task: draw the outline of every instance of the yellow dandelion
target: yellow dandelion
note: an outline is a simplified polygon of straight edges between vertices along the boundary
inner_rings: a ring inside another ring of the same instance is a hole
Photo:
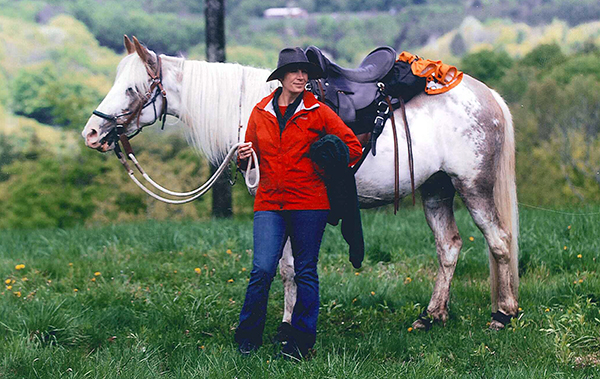
[[[23,277],[21,280],[24,282],[28,281],[28,278],[27,277]]]
[[[374,296],[375,294],[375,292],[373,291],[371,291],[371,295]]]
[[[177,270],[172,271],[175,273],[173,274],[177,274]]]
[[[94,276],[101,276],[101,272],[98,271],[94,273]]]
[[[11,284],[13,284],[17,281],[15,279],[11,279]]]
[[[200,349],[204,350],[205,348],[205,347],[203,344],[201,347],[200,345]]]
[[[579,279],[579,283],[583,283],[583,279]]]
[[[410,326],[407,330],[408,332],[412,332],[413,330],[412,326],[411,328]]]
[[[265,362],[268,364],[271,362],[268,360]]]
[[[97,281],[96,280],[95,276],[94,278],[93,276],[90,280],[93,282]]]
[[[474,241],[474,237],[472,236],[470,236],[469,239],[469,241],[473,242]]]
[[[523,310],[520,306],[518,309],[519,313],[520,312]]]
[[[14,286],[10,285],[6,287],[7,290],[11,290],[13,287]]]
[[[6,279],[5,282],[6,285],[9,285],[11,283],[11,279]]]
[[[73,263],[68,263],[68,266],[72,267],[73,265]]]
[[[582,254],[578,254],[577,257],[577,258],[581,259],[582,258]]]
[[[404,279],[404,284],[408,284],[408,283],[412,282],[412,278],[408,277],[406,277],[405,281]]]
[[[232,254],[232,250],[231,249],[227,249],[226,253],[228,254]]]
[[[241,270],[243,272],[245,272],[247,270],[244,266]]]
[[[359,272],[355,272],[355,276],[359,276],[361,274]]]
[[[564,246],[563,249],[566,250],[568,249],[567,246]]]
[[[19,264],[15,266],[16,271],[17,270],[21,270],[25,268],[25,265],[23,264]]]
[[[550,310],[551,309],[547,308],[546,307],[545,312],[550,312]]]
[[[570,230],[571,229],[571,225],[567,225],[569,226],[566,228]]]
[[[577,280],[576,279],[573,283],[573,284],[577,284]]]
[[[229,283],[233,283],[235,281],[233,279],[229,279],[227,282]]]
[[[352,301],[352,303],[355,303],[357,300],[357,298],[354,298]]]
[[[72,292],[78,292],[78,289],[76,288],[72,290],[74,291]]]
[[[14,291],[14,295],[18,296],[16,297],[21,297],[22,295],[20,291],[16,291],[15,293]]]
[[[194,271],[198,274],[202,273],[201,272],[201,269],[199,268],[195,268]]]

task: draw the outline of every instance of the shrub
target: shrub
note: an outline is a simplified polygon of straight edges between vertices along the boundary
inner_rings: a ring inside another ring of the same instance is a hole
[[[13,83],[13,91],[12,108],[15,114],[21,115],[32,118],[41,123],[64,126],[79,129],[87,120],[91,111],[102,99],[97,91],[78,81],[67,73],[60,75],[53,66],[47,64],[40,67],[22,69],[18,74]]]
[[[500,81],[507,70],[513,66],[513,59],[504,51],[496,51],[484,50],[476,53],[466,55],[462,60],[460,67],[462,71],[482,81],[491,86]]]

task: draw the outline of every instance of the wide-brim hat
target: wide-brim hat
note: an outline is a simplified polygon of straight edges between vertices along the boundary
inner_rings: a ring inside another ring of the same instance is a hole
[[[309,79],[315,79],[323,77],[324,74],[321,68],[315,64],[309,61],[304,52],[299,46],[295,48],[284,48],[279,54],[277,67],[268,78],[267,81],[283,78],[284,74],[290,71],[294,71],[298,69],[302,69],[306,71]]]

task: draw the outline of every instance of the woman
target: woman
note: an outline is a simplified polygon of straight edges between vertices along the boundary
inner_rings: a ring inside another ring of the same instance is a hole
[[[261,345],[266,316],[268,294],[286,239],[290,237],[293,251],[297,298],[291,321],[291,331],[286,341],[282,341],[282,354],[286,357],[304,358],[315,343],[317,320],[319,308],[319,287],[317,271],[318,254],[329,208],[329,202],[325,185],[309,156],[310,146],[326,134],[333,134],[340,138],[349,148],[351,166],[358,161],[362,152],[361,145],[353,133],[331,109],[317,100],[312,93],[305,91],[307,80],[321,77],[323,73],[319,67],[309,62],[301,48],[287,48],[280,51],[277,69],[270,75],[267,81],[278,79],[282,86],[258,103],[253,110],[249,120],[245,140],[246,144],[240,146],[238,153],[241,164],[245,164],[254,148],[260,162],[261,178],[254,202],[254,251],[253,266],[235,338],[243,355],[249,354]]]

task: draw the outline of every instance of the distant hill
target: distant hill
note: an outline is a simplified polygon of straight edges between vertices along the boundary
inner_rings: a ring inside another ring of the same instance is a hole
[[[299,19],[264,19],[263,12],[270,7],[284,7],[293,4],[286,0],[227,0],[226,5],[226,17],[228,60],[248,64],[270,67],[275,65],[277,51],[285,45],[317,45],[324,48],[335,59],[343,64],[356,65],[369,50],[380,45],[388,45],[400,50],[407,49],[417,51],[426,46],[423,51],[440,57],[459,56],[466,52],[508,43],[511,56],[522,56],[534,46],[550,39],[544,25],[562,24],[561,29],[580,27],[600,20],[600,3],[596,0],[465,0],[459,1],[437,0],[372,0],[348,1],[326,0],[294,0],[293,5],[308,11],[308,17]],[[44,1],[0,0],[1,14],[44,24],[59,14],[69,14],[85,24],[101,45],[109,47],[117,52],[122,52],[122,34],[135,34],[156,51],[173,55],[183,53],[202,59],[204,52],[204,1],[190,0],[50,0]],[[574,44],[568,37],[564,42],[570,50]],[[483,36],[475,35],[477,29],[486,32]],[[583,38],[575,36],[577,43]]]

